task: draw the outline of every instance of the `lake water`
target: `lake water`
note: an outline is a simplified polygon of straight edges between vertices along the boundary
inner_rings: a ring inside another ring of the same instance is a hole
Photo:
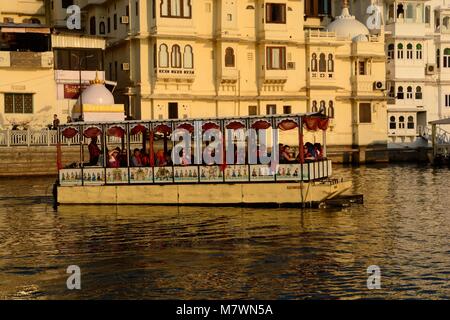
[[[291,299],[420,298],[429,299],[450,298],[450,199],[449,194],[450,170],[411,165],[353,167],[337,167],[335,175],[354,180],[354,193],[364,193],[365,204],[343,209],[307,209],[180,208],[143,206],[69,206],[53,211],[51,196],[52,178],[0,179],[0,299],[259,299]],[[78,265],[81,269],[81,291],[69,291],[66,287],[68,265]],[[381,269],[381,290],[367,290],[367,268],[375,264]]]

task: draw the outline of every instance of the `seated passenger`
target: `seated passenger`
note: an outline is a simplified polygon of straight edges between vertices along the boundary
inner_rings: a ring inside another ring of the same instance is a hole
[[[320,143],[315,143],[314,146],[314,156],[316,160],[323,159],[323,151],[322,147]]]
[[[120,148],[117,147],[108,153],[109,157],[108,162],[108,167],[111,168],[119,168],[120,166]]]
[[[137,148],[135,149],[134,150],[133,155],[131,159],[131,165],[134,167],[141,167],[143,166],[142,161],[141,153],[139,149]]]
[[[315,160],[315,153],[313,144],[309,142],[308,141],[305,145],[305,160],[310,161],[311,161]]]
[[[285,164],[296,162],[296,159],[292,156],[290,148],[288,145],[285,145],[283,149],[282,155],[282,162],[280,163],[287,163]]]

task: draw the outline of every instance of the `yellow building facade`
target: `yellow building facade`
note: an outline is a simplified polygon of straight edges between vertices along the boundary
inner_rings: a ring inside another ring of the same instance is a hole
[[[384,38],[382,33],[374,34],[349,14],[346,1],[342,5],[327,1],[330,6],[343,8],[341,19],[335,18],[339,23],[329,30],[328,22],[332,20],[308,15],[310,9],[304,1],[284,0],[257,1],[253,0],[226,1],[222,0],[171,1],[161,0],[109,0],[99,4],[94,1],[81,1],[87,33],[104,36],[107,40],[105,59],[106,78],[118,82],[115,94],[117,100],[128,105],[131,117],[145,119],[191,118],[312,112],[321,110],[333,117],[328,143],[336,147],[373,146],[385,146],[387,141],[386,124],[385,67]]]

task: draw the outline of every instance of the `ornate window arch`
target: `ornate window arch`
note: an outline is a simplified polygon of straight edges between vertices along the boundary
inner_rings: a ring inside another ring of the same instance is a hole
[[[395,116],[391,116],[390,119],[389,124],[389,128],[392,129],[397,129],[396,117]]]
[[[312,53],[311,62],[311,72],[317,72],[318,70],[318,64],[317,55],[316,53]]]
[[[409,129],[413,129],[415,128],[414,117],[412,116],[408,116],[407,121],[407,128]]]
[[[160,45],[159,50],[159,67],[162,68],[168,68],[169,66],[169,59],[168,46],[164,43]]]
[[[160,13],[161,17],[176,18],[191,18],[192,14],[191,0],[161,0],[160,5]]]
[[[395,57],[395,45],[392,43],[388,45],[388,58],[393,60]]]
[[[404,95],[403,86],[399,86],[397,90],[397,99],[404,99]]]
[[[416,47],[416,59],[421,60],[422,60],[423,55],[422,52],[422,46],[421,44],[417,44]]]
[[[172,46],[171,55],[171,67],[174,68],[181,68],[181,50],[179,45],[176,44]]]
[[[333,54],[329,54],[328,56],[328,60],[327,64],[328,72],[334,72],[334,61]]]
[[[410,43],[408,43],[407,46],[407,59],[413,59],[413,45]]]
[[[331,99],[329,102],[328,110],[327,108],[327,113],[328,117],[333,118],[335,117],[334,103]]]
[[[192,46],[188,45],[187,44],[184,48],[183,60],[184,64],[183,65],[185,69],[193,69],[194,65],[194,58]]]
[[[321,53],[319,57],[319,72],[326,72],[327,65],[326,61],[326,57],[324,53]]]
[[[421,86],[417,86],[416,88],[415,97],[416,100],[421,100],[423,96],[422,91],[422,90]]]
[[[316,113],[318,112],[317,101],[316,100],[312,101],[312,103],[311,112]]]
[[[407,89],[407,93],[406,98],[408,99],[412,99],[413,95],[413,91],[412,86],[408,86]]]
[[[443,52],[443,67],[446,68],[450,68],[450,48],[445,48]]]
[[[99,23],[99,33],[103,35],[106,33],[106,28],[105,21],[104,23],[103,21]]]
[[[402,43],[399,43],[397,46],[397,58],[399,59],[403,59],[404,55],[404,47]]]
[[[235,67],[235,58],[234,49],[231,47],[227,47],[225,51],[225,67]]]

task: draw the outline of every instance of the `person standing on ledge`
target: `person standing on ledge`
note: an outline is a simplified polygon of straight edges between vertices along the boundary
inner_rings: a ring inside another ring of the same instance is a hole
[[[57,130],[58,127],[60,123],[60,121],[57,116],[57,114],[54,114],[53,124],[52,128],[53,130]]]

